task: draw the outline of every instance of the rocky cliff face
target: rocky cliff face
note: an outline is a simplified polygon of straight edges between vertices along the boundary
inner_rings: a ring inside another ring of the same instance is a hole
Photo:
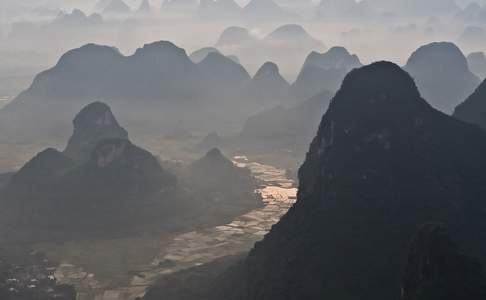
[[[442,224],[432,223],[423,226],[415,236],[412,241],[409,250],[408,258],[402,285],[402,300],[416,300],[423,299],[425,300],[486,299],[486,282],[481,265],[476,260],[462,254],[457,244],[453,242],[446,226]]]
[[[486,178],[483,171],[486,166],[486,135],[480,129],[447,116],[433,109],[420,95],[411,77],[395,64],[380,62],[353,71],[348,75],[329,106],[299,174],[300,182],[298,200],[288,213],[254,249],[243,263],[223,276],[219,285],[209,299],[398,299],[400,294],[402,272],[410,238],[419,226],[430,221],[440,220],[449,226],[452,237],[460,243],[467,255],[477,256],[483,263],[486,259],[484,248],[486,244],[486,218],[485,214]]]
[[[64,151],[65,155],[75,160],[82,162],[88,160],[93,150],[97,143],[104,139],[113,138],[128,139],[128,134],[126,130],[120,126],[113,114],[109,106],[100,102],[94,102],[85,107],[78,113],[73,122],[74,131]]]

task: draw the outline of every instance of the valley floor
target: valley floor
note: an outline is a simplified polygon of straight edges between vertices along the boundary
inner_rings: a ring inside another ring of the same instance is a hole
[[[241,167],[248,167],[254,176],[264,182],[258,191],[262,196],[265,205],[237,218],[227,224],[173,236],[145,237],[107,241],[74,242],[55,245],[38,245],[38,249],[51,256],[61,264],[56,272],[57,279],[62,283],[75,285],[79,293],[78,300],[133,300],[137,297],[143,296],[147,288],[164,276],[206,264],[223,257],[247,253],[280,219],[295,202],[297,190],[293,181],[286,176],[285,170],[250,161],[244,156],[234,157],[234,163]],[[95,252],[94,256],[88,255]]]

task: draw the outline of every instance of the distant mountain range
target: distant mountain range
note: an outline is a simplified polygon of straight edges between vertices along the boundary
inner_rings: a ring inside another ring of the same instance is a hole
[[[274,21],[297,20],[299,16],[280,7],[277,3],[272,0],[252,0],[242,7],[236,0],[204,0],[200,1],[194,0],[168,0],[163,2],[161,10],[162,14],[183,16],[188,17],[194,17],[203,20],[213,20],[217,19],[221,20],[244,21]]]
[[[120,117],[129,127],[139,125],[137,113],[143,115],[148,128],[154,125],[165,128],[170,128],[179,123],[182,112],[187,120],[186,127],[212,131],[231,122],[234,130],[242,125],[247,117],[279,105],[293,106],[324,91],[335,92],[348,72],[361,65],[360,59],[342,47],[334,47],[323,53],[310,50],[323,45],[304,31],[302,27],[293,24],[280,27],[263,39],[256,39],[244,28],[229,28],[222,35],[218,43],[220,48],[204,48],[188,56],[184,50],[169,42],[163,41],[145,45],[130,56],[124,56],[116,48],[91,44],[70,51],[63,55],[55,66],[37,75],[29,88],[20,94],[0,111],[1,140],[32,141],[35,137],[66,139],[69,133],[67,129],[72,115],[94,100],[101,100],[116,107]],[[452,43],[434,43],[419,48],[410,58],[404,68],[414,77],[419,89],[430,101],[433,106],[449,114],[474,91],[481,81],[469,69],[468,62],[460,50]],[[289,87],[280,63],[261,63],[253,79],[239,61],[244,61],[253,47],[259,47],[260,52],[284,62],[292,49],[308,55],[297,78]],[[219,49],[234,50],[231,56],[225,56]],[[298,40],[298,45],[291,44],[292,40]]]
[[[318,50],[324,46],[322,42],[311,36],[301,25],[295,24],[286,24],[278,27],[262,39],[260,39],[251,34],[248,29],[241,27],[228,27],[222,32],[215,47],[243,47],[248,44],[256,44],[262,47],[266,46],[285,47],[292,43],[297,43],[302,47],[306,47],[311,49]]]
[[[265,62],[271,61],[277,64],[280,68],[281,73],[286,77],[293,80],[296,76],[296,72],[295,63],[303,62],[308,54],[314,51],[319,52],[326,51],[326,45],[313,36],[301,25],[289,23],[279,26],[264,36],[257,35],[254,30],[242,27],[227,27],[221,34],[217,40],[215,47],[224,53],[230,53],[237,56],[243,65],[254,72],[258,70]]]
[[[177,110],[204,109],[209,106],[205,102],[213,99],[216,88],[211,80],[206,80],[202,68],[192,62],[183,50],[168,42],[157,42],[138,49],[132,56],[124,56],[115,48],[90,44],[68,52],[62,56],[54,67],[37,75],[31,86],[0,111],[0,121],[16,133],[17,138],[24,134],[34,136],[41,133],[53,136],[57,135],[65,137],[67,133],[66,127],[71,116],[83,106],[97,99],[103,100],[111,105],[116,104],[122,117],[133,113],[133,109],[150,114]]]
[[[137,123],[134,111],[144,115],[148,122],[159,122],[159,124],[174,124],[179,122],[178,113],[182,112],[194,120],[188,126],[201,126],[199,121],[203,119],[210,122],[207,126],[215,126],[221,116],[234,116],[243,122],[247,115],[263,110],[270,105],[283,103],[278,98],[288,93],[285,81],[277,68],[270,68],[277,83],[273,80],[267,80],[267,71],[261,72],[253,80],[235,56],[225,57],[211,47],[193,55],[194,63],[184,50],[169,42],[162,41],[146,45],[129,56],[122,55],[116,48],[91,44],[70,51],[63,55],[55,66],[37,75],[30,87],[19,95],[0,111],[0,123],[2,124],[3,138],[18,140],[30,140],[41,136],[62,139],[66,138],[69,132],[66,125],[70,122],[70,118],[85,105],[95,100],[101,100],[110,105],[114,105],[125,123]],[[285,39],[280,36],[279,46]],[[262,94],[263,89],[268,93]],[[250,101],[246,100],[250,96]]]
[[[52,28],[56,28],[59,26],[69,26],[67,27],[76,26],[95,26],[99,25],[103,23],[103,19],[101,15],[96,13],[90,15],[86,15],[83,11],[75,9],[70,13],[62,13],[57,16],[51,23],[46,26]]]

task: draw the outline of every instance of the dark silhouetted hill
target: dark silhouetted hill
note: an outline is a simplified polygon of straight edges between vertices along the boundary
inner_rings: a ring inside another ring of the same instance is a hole
[[[256,207],[261,205],[261,199],[254,193],[258,186],[257,182],[251,175],[248,169],[235,166],[231,160],[224,156],[218,148],[212,148],[205,156],[189,165],[186,171],[186,175],[187,185],[202,195],[208,195],[208,201],[217,201],[221,210],[226,206],[230,206],[232,210],[236,207]]]
[[[84,108],[74,119],[74,133],[64,153],[51,149],[44,150],[24,165],[19,171],[12,175],[1,191],[2,223],[8,227],[15,227],[19,235],[27,238],[78,237],[78,234],[92,234],[123,232],[132,226],[156,222],[160,223],[159,218],[164,215],[164,209],[175,206],[170,202],[175,199],[176,179],[174,175],[162,169],[157,159],[147,151],[134,145],[129,141],[127,132],[119,126],[110,109],[106,104],[95,102]]]
[[[4,188],[2,205],[4,212],[8,212],[7,224],[11,226],[16,225],[20,232],[27,229],[38,235],[38,230],[45,231],[47,235],[43,237],[68,236],[76,237],[80,234],[93,234],[102,229],[107,233],[122,232],[132,226],[153,222],[163,215],[164,202],[160,199],[160,194],[175,190],[175,177],[162,169],[156,158],[146,151],[132,144],[126,139],[104,139],[98,143],[88,161],[77,166],[61,153],[54,150],[46,150],[27,163],[11,180]]]
[[[128,134],[126,130],[119,125],[109,106],[100,102],[94,102],[81,110],[75,118],[73,122],[74,131],[64,151],[65,155],[77,161],[84,161],[88,160],[95,146],[103,139],[112,138],[128,139]]]
[[[81,110],[73,122],[75,130],[64,153],[50,148],[41,152],[23,166],[18,172],[2,175],[0,194],[0,239],[29,241],[36,240],[71,239],[139,234],[143,232],[163,231],[168,232],[181,231],[227,223],[235,216],[243,214],[261,205],[261,199],[255,192],[259,184],[251,175],[249,170],[237,167],[218,150],[214,149],[201,159],[183,168],[172,168],[171,164],[161,162],[149,152],[131,143],[125,130],[118,124],[109,107],[102,102],[94,102]]]
[[[465,255],[477,257],[482,264],[485,260],[486,230],[485,206],[486,178],[483,171],[486,166],[486,134],[478,128],[448,116],[432,108],[420,95],[412,78],[398,66],[387,62],[379,62],[350,72],[330,104],[299,173],[300,185],[297,202],[263,240],[256,244],[246,260],[231,269],[211,285],[211,294],[201,299],[400,299],[402,276],[410,238],[422,224],[437,220],[447,224],[454,240],[461,245]]]

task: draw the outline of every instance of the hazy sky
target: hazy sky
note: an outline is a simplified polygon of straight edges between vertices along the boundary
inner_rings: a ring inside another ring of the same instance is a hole
[[[0,0],[0,5],[19,6],[27,6],[40,7],[44,6],[57,7],[61,7],[66,9],[77,8],[88,10],[93,8],[98,0],[20,0]],[[124,0],[124,2],[133,7],[136,7],[140,4],[141,0]],[[151,4],[155,6],[160,6],[163,0],[150,0]],[[250,0],[236,0],[237,3],[244,4]]]
[[[35,7],[49,7],[53,8],[56,7],[68,10],[75,8],[79,8],[89,12],[96,4],[97,0],[20,0],[0,0],[0,7],[4,8],[7,7],[11,8],[16,7],[28,6]],[[124,2],[131,6],[135,8],[140,4],[141,0],[124,0]],[[456,0],[457,3],[461,5],[465,5],[468,3],[472,2],[472,0]],[[159,6],[163,0],[150,0],[151,4],[155,6]],[[251,0],[236,0],[241,6],[249,2]],[[475,2],[482,3],[486,3],[486,0],[475,0]],[[291,2],[286,0],[285,2]],[[301,0],[295,0],[297,2]]]

